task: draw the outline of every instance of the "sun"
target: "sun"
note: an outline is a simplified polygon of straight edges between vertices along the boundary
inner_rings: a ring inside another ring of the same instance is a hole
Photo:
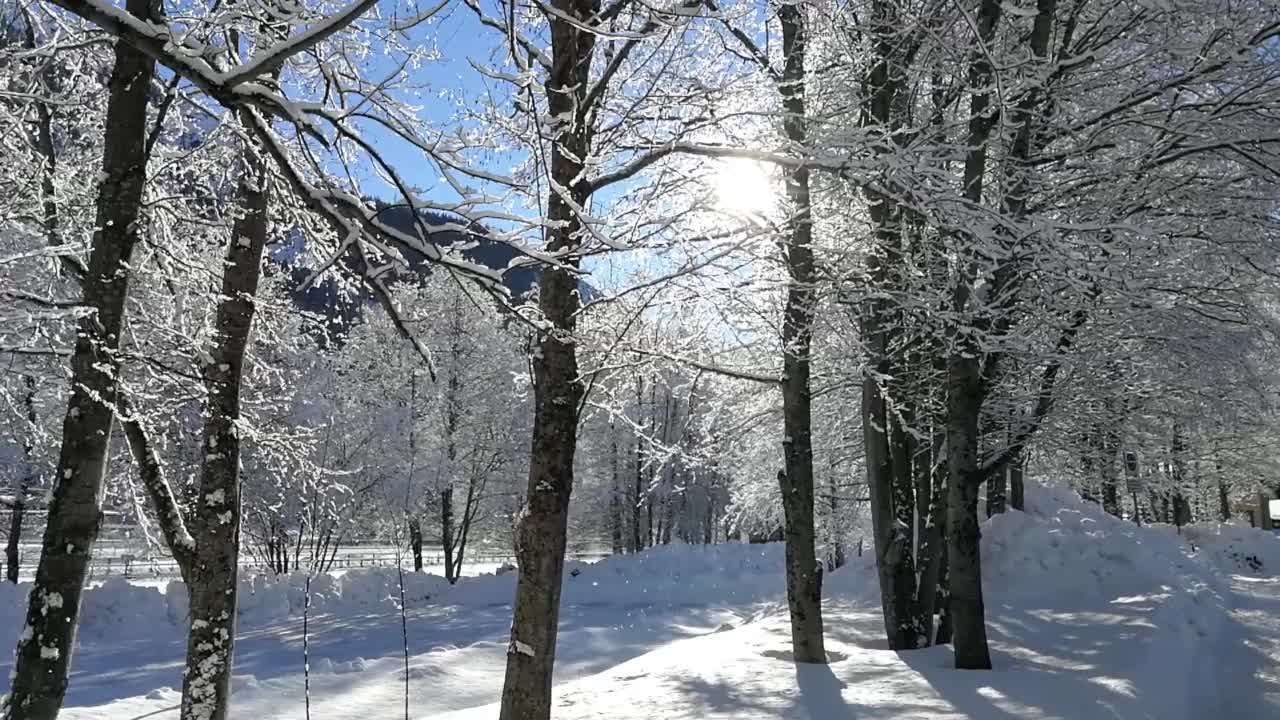
[[[774,173],[768,165],[754,160],[734,158],[720,161],[712,180],[715,193],[716,208],[722,212],[758,222],[772,215],[777,207],[777,186]]]

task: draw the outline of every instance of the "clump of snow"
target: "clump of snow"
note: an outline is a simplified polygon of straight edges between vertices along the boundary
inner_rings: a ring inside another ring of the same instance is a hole
[[[115,639],[141,639],[155,636],[157,620],[170,618],[167,595],[158,588],[133,584],[121,577],[111,577],[101,585],[85,591],[81,614],[80,635],[88,639],[100,640]]]
[[[364,672],[367,668],[368,662],[363,658],[358,657],[350,661],[344,662],[335,662],[331,663],[331,671],[335,674],[346,674]]]
[[[160,687],[152,690],[145,695],[146,699],[159,701],[172,702],[180,699],[180,693],[176,691],[171,687]]]

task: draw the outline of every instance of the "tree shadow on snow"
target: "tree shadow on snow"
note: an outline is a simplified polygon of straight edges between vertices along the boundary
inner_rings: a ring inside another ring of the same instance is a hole
[[[808,714],[810,720],[854,720],[857,716],[853,708],[845,700],[842,694],[847,685],[835,676],[829,665],[796,663],[795,669],[798,691],[798,703]]]
[[[952,668],[953,656],[947,647],[897,653],[903,662],[917,672],[945,702],[965,717],[998,720],[1022,718],[1158,720],[1178,711],[1195,713],[1204,708],[1215,708],[1215,715],[1233,720],[1280,716],[1280,675],[1276,662],[1252,645],[1258,630],[1247,630],[1228,617],[1213,642],[1181,648],[1191,662],[1181,664],[1168,653],[1179,645],[1172,620],[1155,615],[1159,603],[1116,600],[1091,612],[990,605],[988,623],[994,669],[990,671],[960,671]],[[1241,693],[1235,688],[1221,685],[1216,678],[1252,676],[1261,677],[1257,690]]]
[[[677,680],[677,690],[682,696],[681,704],[688,702],[695,703],[700,713],[731,717],[758,717],[776,714],[776,699],[756,693],[732,683],[716,681],[698,677],[685,677]]]

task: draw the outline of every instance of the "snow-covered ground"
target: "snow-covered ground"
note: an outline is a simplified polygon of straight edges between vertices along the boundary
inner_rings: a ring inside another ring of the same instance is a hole
[[[591,565],[573,564],[566,582],[557,665],[555,718],[811,718],[815,720],[930,718],[1125,718],[1280,718],[1280,539],[1242,528],[1140,528],[1109,517],[1065,491],[1030,489],[1027,512],[999,515],[983,530],[989,626],[996,669],[991,672],[954,672],[946,646],[902,654],[885,650],[870,556],[828,577],[825,610],[830,666],[797,666],[790,661],[780,546],[667,547]],[[180,585],[161,589],[111,582],[90,592],[65,718],[103,720],[174,717],[180,683],[184,603]],[[407,585],[410,713],[418,718],[494,718],[500,693],[513,587],[512,575],[466,578],[453,588],[434,576],[410,574]],[[311,718],[401,717],[405,674],[395,571],[369,568],[314,580],[309,631]],[[244,587],[233,718],[259,720],[303,717],[301,576],[276,583],[258,577]],[[22,592],[0,589],[0,642],[11,643],[21,623]]]

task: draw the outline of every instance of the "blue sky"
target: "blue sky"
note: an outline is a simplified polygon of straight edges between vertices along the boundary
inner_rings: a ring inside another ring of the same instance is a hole
[[[435,98],[424,98],[421,116],[424,122],[439,127],[448,127],[458,109],[452,97],[440,97],[444,92],[454,96],[475,97],[481,91],[501,90],[500,83],[485,80],[469,63],[491,64],[495,52],[504,53],[501,36],[493,29],[482,26],[462,1],[453,0],[433,18],[412,31],[413,37],[437,48],[440,58],[424,65],[413,80],[428,84]],[[384,156],[406,180],[428,190],[431,200],[447,202],[458,199],[452,189],[440,181],[437,170],[424,159],[421,152],[394,139],[386,132],[366,128],[369,137],[375,140]],[[429,5],[435,0],[385,0],[381,9],[388,14],[398,8],[402,16]],[[393,189],[370,178],[369,190],[376,190],[390,200],[398,194]],[[394,66],[384,61],[380,68],[390,71]],[[506,167],[496,166],[492,169],[506,171]]]

